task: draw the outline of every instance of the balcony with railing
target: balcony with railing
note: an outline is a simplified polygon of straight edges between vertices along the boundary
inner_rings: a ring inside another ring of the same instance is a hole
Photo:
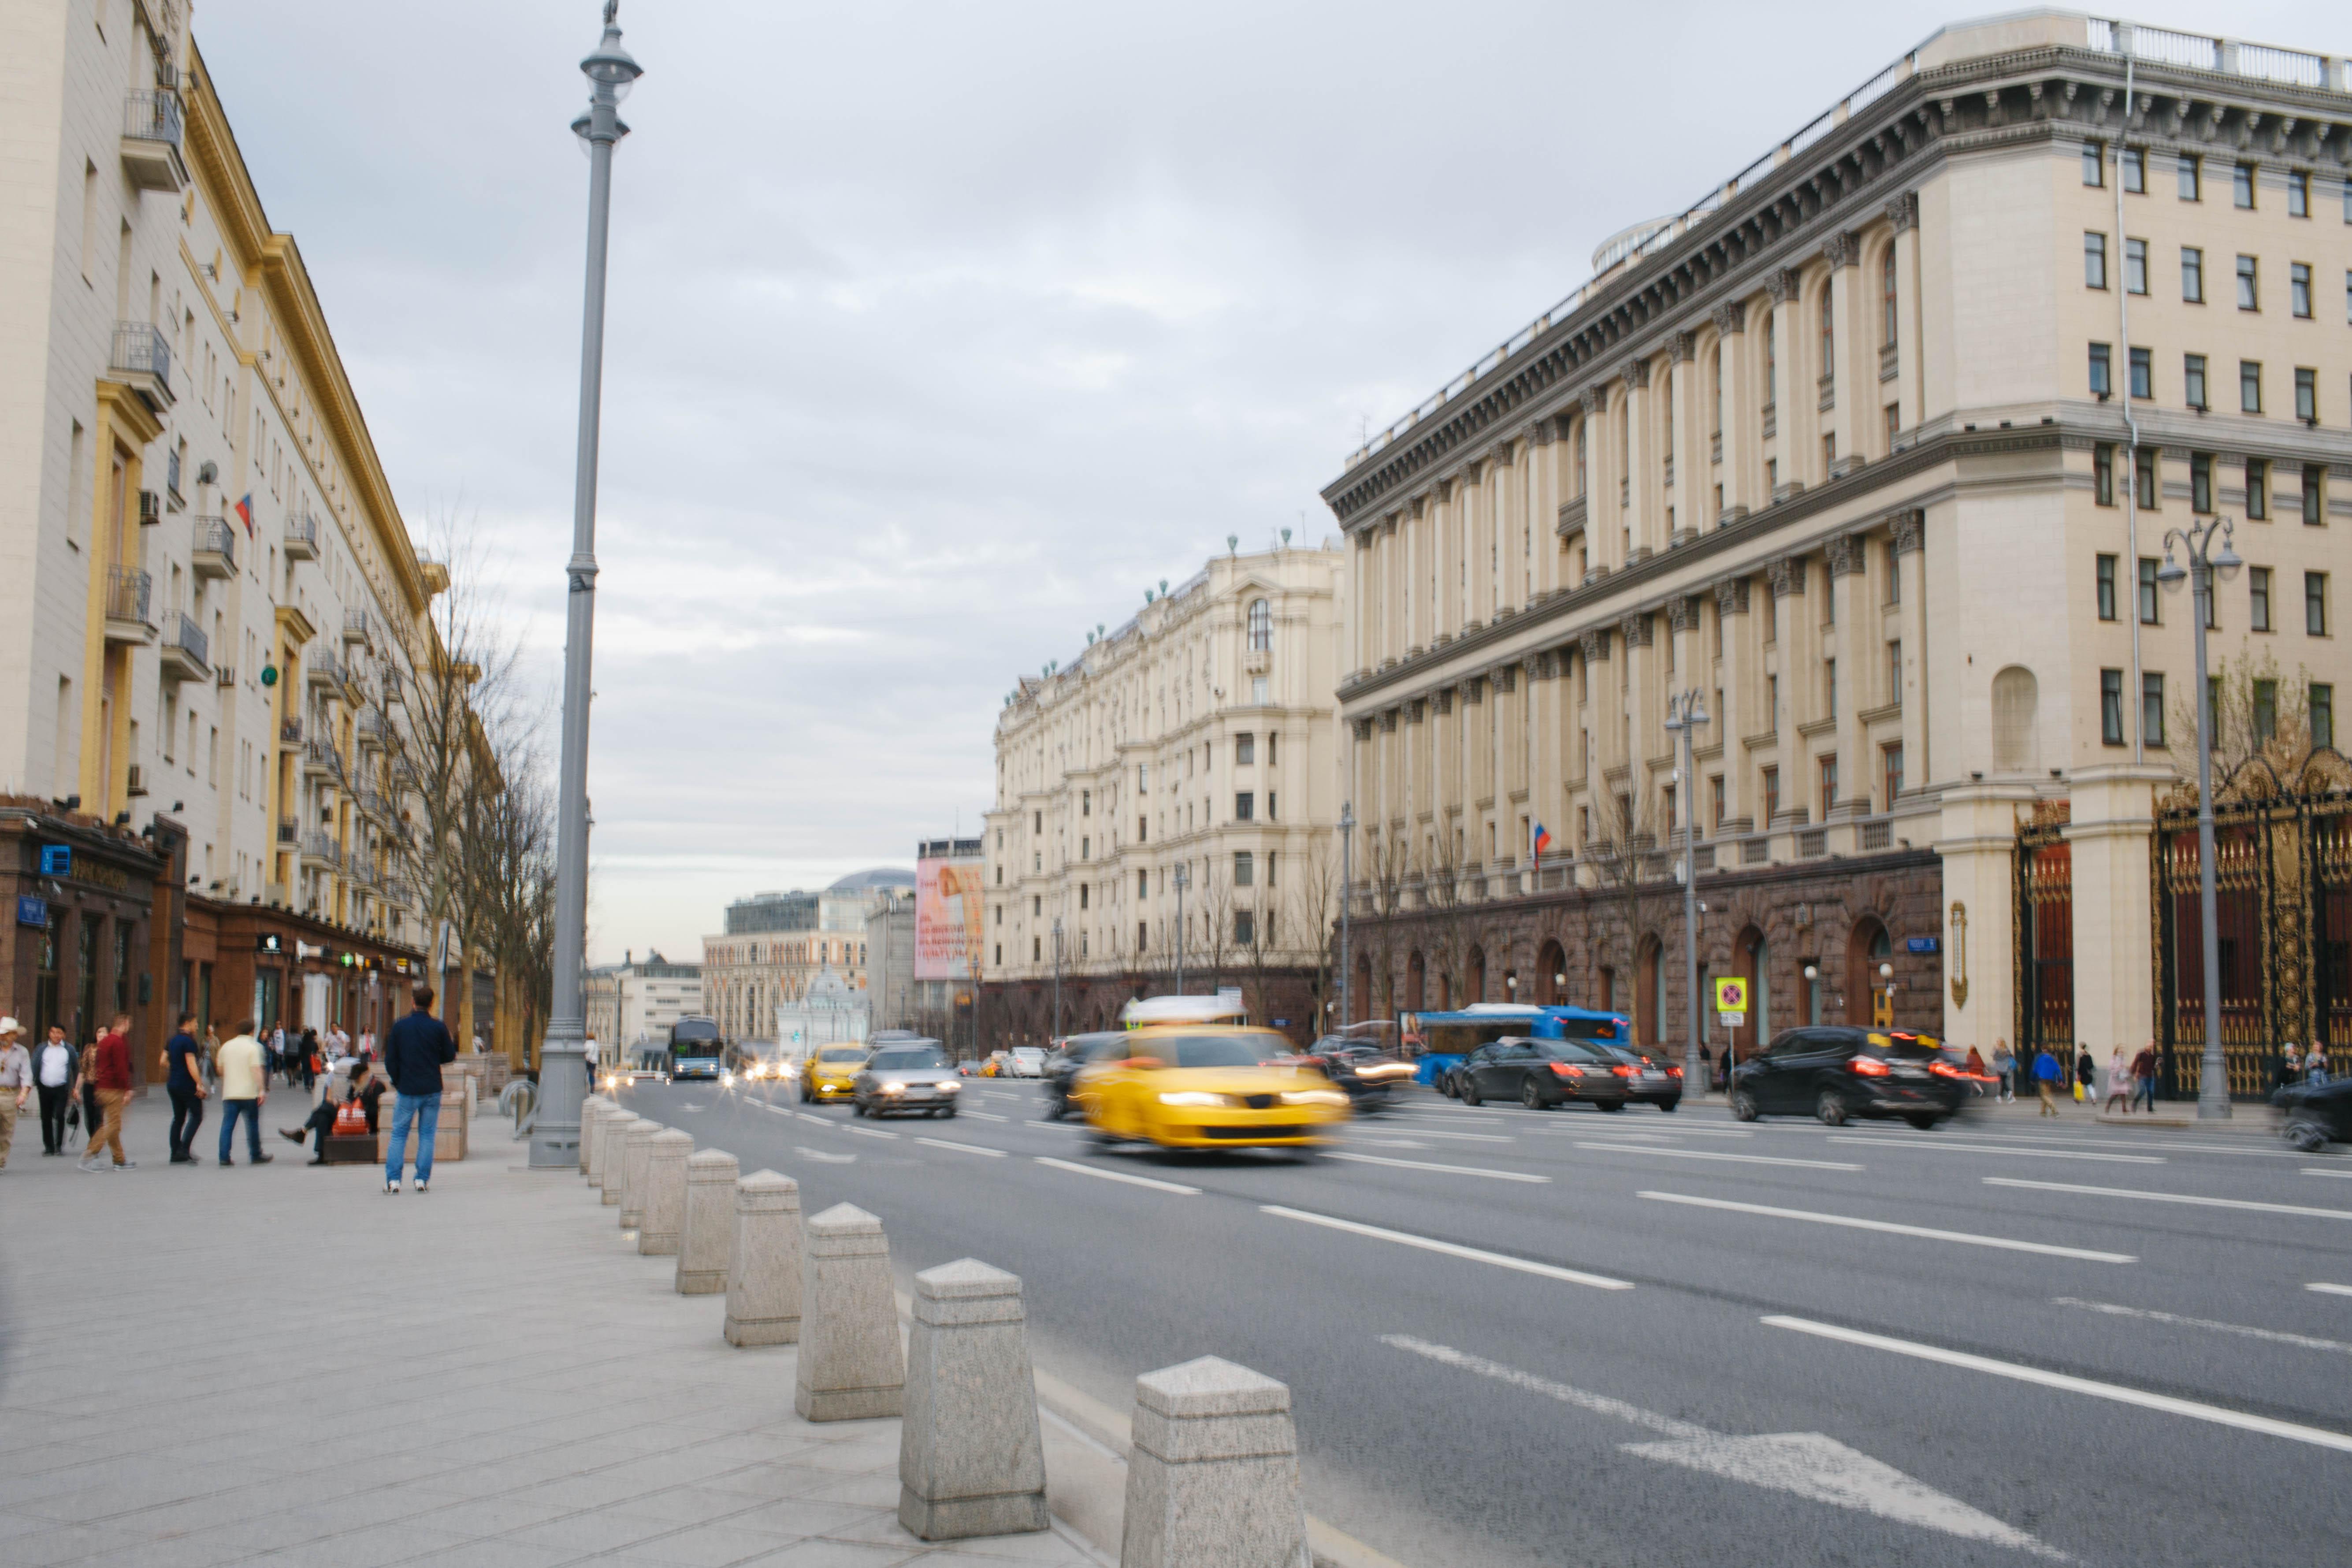
[[[341,757],[331,742],[324,738],[313,737],[304,743],[302,768],[307,774],[340,780],[343,773]]]
[[[277,826],[277,843],[290,847],[299,845],[300,837],[299,820],[293,817],[280,817]]]
[[[132,91],[126,98],[120,154],[126,174],[138,189],[176,193],[184,188],[190,179],[183,153],[184,117],[180,96],[169,88],[157,88]]]
[[[341,688],[345,682],[345,671],[333,653],[321,646],[305,656],[305,668],[307,678],[312,685],[332,689]]]
[[[168,613],[160,648],[163,679],[168,681],[209,679],[208,638],[194,618],[182,610]]]
[[[285,519],[283,548],[288,559],[293,561],[315,561],[318,557],[318,522],[314,516],[305,513],[290,514]]]
[[[109,363],[110,374],[131,386],[158,415],[168,410],[174,400],[170,385],[171,353],[168,340],[160,329],[147,322],[119,321],[114,329]]]
[[[225,579],[236,575],[236,529],[226,518],[218,516],[199,516],[194,521],[194,544],[191,563],[193,572],[199,579]]]
[[[341,855],[334,837],[323,831],[313,831],[303,836],[300,847],[300,854],[303,859],[331,868],[341,868]]]
[[[112,642],[145,643],[152,640],[156,629],[149,617],[152,581],[151,574],[134,567],[116,566],[109,567],[106,597],[106,637]]]
[[[365,609],[352,609],[344,612],[342,636],[346,644],[366,646],[371,645],[373,638],[373,620]]]
[[[281,744],[289,747],[300,747],[304,738],[304,723],[300,718],[289,718],[279,721],[279,740]]]

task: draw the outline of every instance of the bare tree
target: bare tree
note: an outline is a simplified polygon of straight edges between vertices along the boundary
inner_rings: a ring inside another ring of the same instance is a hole
[[[1654,792],[1617,793],[1594,812],[1601,829],[1587,850],[1601,888],[1618,892],[1619,929],[1612,939],[1606,937],[1592,945],[1622,963],[1621,973],[1632,977],[1638,973],[1638,944],[1651,920],[1674,889],[1670,868],[1657,850],[1664,835],[1658,802]],[[1614,1005],[1613,998],[1597,998],[1599,1004]]]
[[[1473,917],[1467,896],[1466,875],[1460,842],[1441,824],[1425,842],[1421,895],[1424,914],[1421,924],[1426,934],[1425,963],[1441,979],[1443,998],[1448,1006],[1462,1006],[1466,998],[1468,957],[1473,942]]]
[[[2283,674],[2273,655],[2266,649],[2258,659],[2250,653],[2222,661],[2211,673],[2211,746],[2216,788],[2239,795],[2343,787],[2352,780],[2340,757],[2316,747],[2311,723],[2309,672],[2299,665],[2292,675]],[[2167,717],[2171,752],[2188,805],[2193,805],[2197,721],[2194,694],[2182,684]]]
[[[1234,915],[1238,908],[1229,875],[1221,875],[1221,868],[1214,858],[1203,856],[1188,915],[1200,921],[1202,934],[1198,949],[1205,962],[1213,990],[1222,986],[1230,956],[1234,951]]]
[[[468,814],[469,829],[462,845],[465,898],[482,949],[493,961],[500,994],[522,1037],[501,1042],[510,1060],[525,1064],[551,1009],[557,805],[530,731],[519,729],[504,738],[496,760],[505,787],[495,793],[474,791]]]
[[[1298,957],[1310,968],[1313,977],[1312,993],[1318,1007],[1317,1034],[1350,1021],[1339,1017],[1336,1003],[1340,993],[1337,980],[1339,907],[1340,870],[1328,838],[1318,836],[1301,864],[1294,863],[1285,874],[1289,879],[1279,900],[1270,900],[1268,907],[1286,909],[1286,922]]]

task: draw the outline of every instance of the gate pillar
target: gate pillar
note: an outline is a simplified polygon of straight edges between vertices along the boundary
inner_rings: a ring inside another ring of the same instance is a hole
[[[2014,1011],[2018,991],[2014,964],[2014,859],[2020,811],[2036,799],[2033,788],[2028,784],[1973,784],[1943,792],[1941,830],[1934,847],[1942,860],[1942,1015],[1944,1037],[1962,1051],[1976,1046],[1989,1062],[1997,1040],[2007,1039],[2015,1049]]]
[[[2155,1037],[2155,979],[2151,862],[2156,793],[2175,781],[2170,769],[2116,764],[2077,769],[2070,778],[2071,821],[2063,835],[2072,850],[2074,1006],[2075,1032],[2102,1064],[2117,1043],[2133,1051]]]

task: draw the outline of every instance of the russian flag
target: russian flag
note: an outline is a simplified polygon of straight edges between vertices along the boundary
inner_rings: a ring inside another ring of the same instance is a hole
[[[254,530],[251,495],[248,491],[234,506],[234,510],[237,512],[251,537]]]
[[[1531,842],[1532,856],[1535,863],[1539,867],[1541,856],[1551,841],[1547,827],[1538,822],[1533,827]]]

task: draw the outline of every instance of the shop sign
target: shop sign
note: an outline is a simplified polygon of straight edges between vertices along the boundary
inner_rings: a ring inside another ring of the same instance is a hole
[[[296,955],[298,959],[305,961],[323,957],[327,952],[325,946],[300,942],[298,938],[296,944]]]
[[[274,956],[284,956],[287,951],[284,938],[281,934],[270,932],[259,934],[257,941],[257,952],[261,954]]]
[[[19,894],[16,902],[16,921],[19,925],[45,928],[48,925],[48,908],[46,900],[38,896]]]
[[[55,845],[43,845],[40,849],[40,874],[45,877],[67,877],[72,875],[72,851],[69,846]]]

